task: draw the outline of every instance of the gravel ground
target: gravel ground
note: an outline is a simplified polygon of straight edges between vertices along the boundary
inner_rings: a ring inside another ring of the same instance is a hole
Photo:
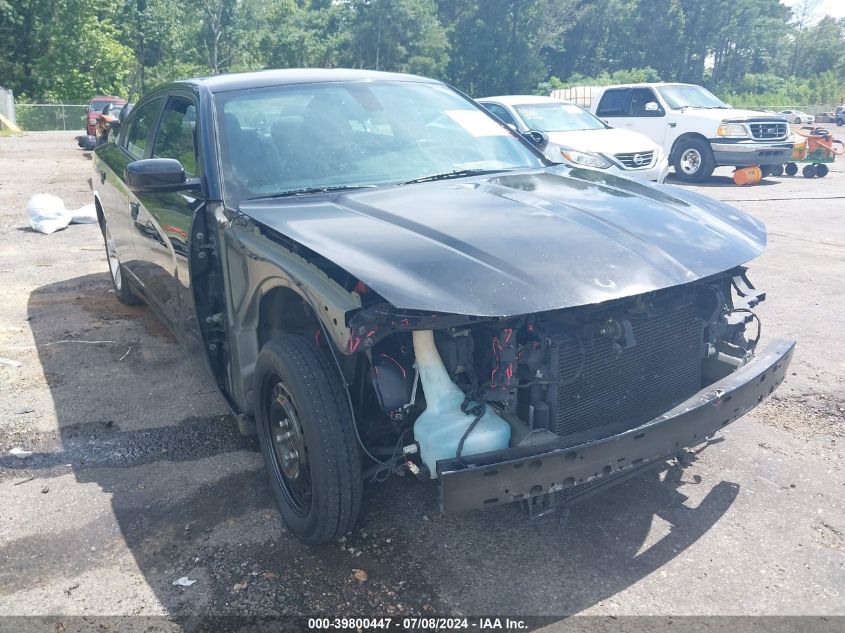
[[[24,205],[34,192],[55,193],[71,208],[90,202],[90,155],[76,148],[72,133],[34,133],[0,140],[0,356],[21,362],[20,368],[0,364],[0,615],[207,615],[496,613],[559,616],[571,614],[638,615],[845,615],[845,478],[842,471],[845,436],[845,285],[845,177],[841,160],[827,179],[769,179],[757,187],[734,188],[725,169],[698,190],[733,203],[765,220],[770,230],[770,249],[752,265],[751,278],[769,297],[760,310],[764,343],[779,334],[800,341],[789,378],[774,396],[693,457],[688,467],[642,476],[573,508],[565,528],[556,517],[531,522],[513,506],[449,517],[438,514],[435,487],[401,478],[367,488],[361,525],[342,543],[309,549],[288,534],[275,510],[255,440],[240,436],[210,380],[146,309],[120,306],[111,292],[98,227],[78,224],[48,237],[28,229]],[[34,453],[24,460],[9,454],[16,446]],[[197,582],[185,588],[172,583],[183,575]]]

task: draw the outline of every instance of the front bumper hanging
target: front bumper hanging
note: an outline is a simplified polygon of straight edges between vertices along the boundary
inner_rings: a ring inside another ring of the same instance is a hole
[[[777,339],[751,361],[728,376],[712,384],[664,414],[638,427],[616,434],[593,440],[562,438],[540,445],[520,447],[437,462],[442,511],[450,513],[512,502],[545,494],[559,492],[606,477],[620,477],[627,471],[643,467],[648,463],[666,459],[684,449],[700,444],[756,406],[783,381],[795,347],[795,340]]]

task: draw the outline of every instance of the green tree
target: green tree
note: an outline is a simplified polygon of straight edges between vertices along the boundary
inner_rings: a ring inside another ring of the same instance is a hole
[[[495,94],[532,92],[539,81],[549,76],[544,56],[558,39],[567,24],[567,14],[574,0],[439,0],[440,21],[448,25],[452,59],[447,70],[447,76],[450,81],[473,96],[482,96]]]
[[[825,17],[806,31],[806,40],[800,48],[798,56],[795,61],[795,74],[799,76],[813,76],[832,71],[841,78],[845,78],[845,21],[838,21],[830,17]]]
[[[355,67],[438,76],[444,72],[449,59],[447,35],[438,19],[434,0],[351,0],[352,11],[350,53],[346,60]]]
[[[122,94],[132,69],[132,51],[119,41],[119,30],[109,14],[100,10],[100,3],[95,0],[53,0],[53,18],[41,28],[40,36],[46,39],[46,49],[33,65],[33,69],[42,80],[38,88],[38,96],[50,100],[84,102],[96,93]]]
[[[49,84],[49,80],[39,77],[35,71],[37,62],[48,50],[49,40],[45,36],[57,13],[52,0],[31,0],[27,2],[20,0],[0,0],[0,83],[6,87],[11,89],[18,95],[37,99],[41,98],[45,89]]]
[[[268,14],[268,26],[262,34],[261,48],[265,53],[266,66],[279,68],[296,67],[335,67],[344,63],[349,54],[352,38],[351,26],[353,17],[352,6],[347,3],[338,3],[327,0],[297,2],[293,0],[282,0],[274,3]]]

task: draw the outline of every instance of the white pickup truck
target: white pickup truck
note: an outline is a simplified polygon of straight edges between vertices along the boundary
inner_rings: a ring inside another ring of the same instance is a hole
[[[591,88],[590,111],[613,127],[630,129],[645,135],[663,147],[678,178],[685,181],[698,182],[707,179],[717,166],[738,166],[761,165],[766,172],[769,165],[778,165],[789,161],[793,147],[788,121],[780,116],[732,108],[701,86],[675,83],[642,83]]]

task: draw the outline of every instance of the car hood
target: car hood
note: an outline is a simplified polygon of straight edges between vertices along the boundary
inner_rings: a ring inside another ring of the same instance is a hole
[[[558,145],[581,151],[599,153],[610,155],[621,153],[631,153],[657,151],[658,147],[655,143],[643,134],[623,129],[609,128],[610,129],[586,130],[548,133],[550,145]]]
[[[751,119],[755,119],[764,121],[781,120],[785,120],[783,116],[779,114],[769,114],[759,111],[728,108],[715,108],[711,109],[703,108],[687,108],[682,111],[684,117],[694,117],[700,119],[716,121],[720,123],[723,121],[745,121]]]
[[[642,183],[591,170],[555,166],[546,169],[357,191],[341,194],[322,194],[242,203],[241,212],[324,257],[352,274],[397,308],[480,316],[509,316],[596,303],[681,284],[728,270],[759,255],[767,241],[763,224],[740,211],[699,194],[670,187]]]

